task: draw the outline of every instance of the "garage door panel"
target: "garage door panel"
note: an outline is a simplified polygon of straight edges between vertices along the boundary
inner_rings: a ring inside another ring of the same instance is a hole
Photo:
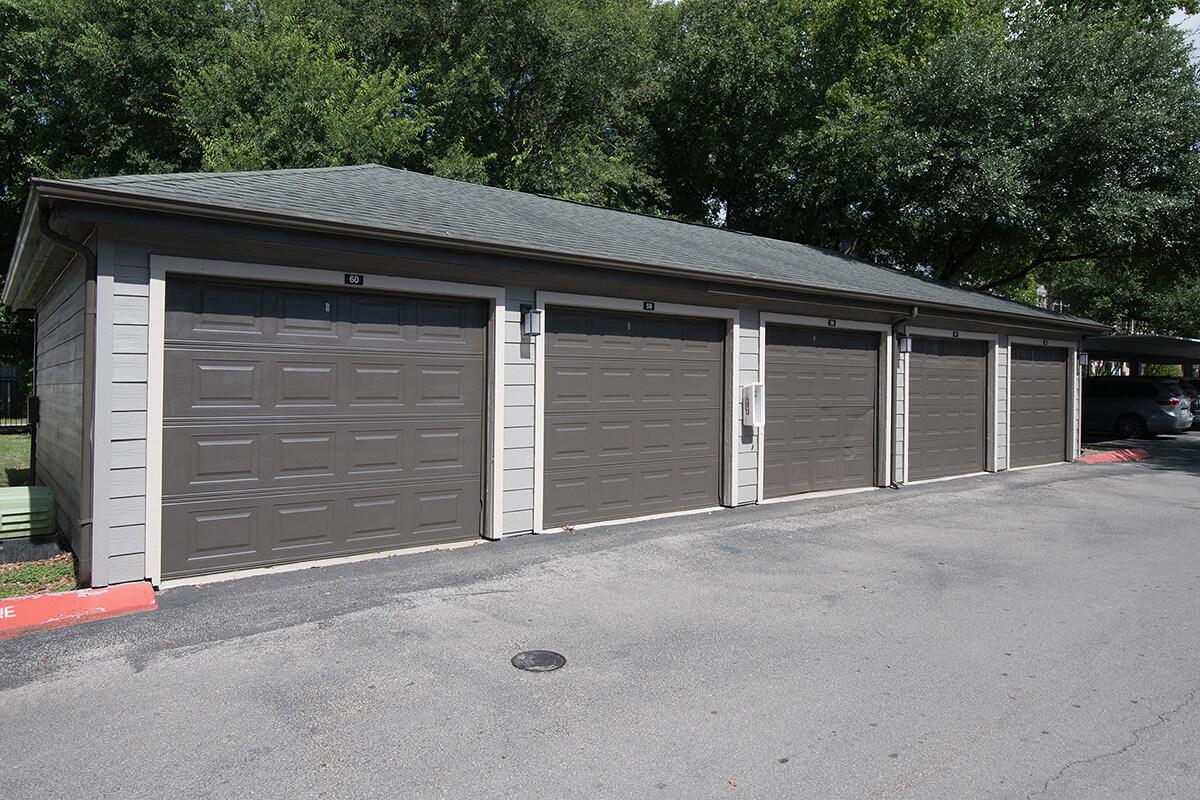
[[[375,551],[458,541],[479,535],[480,483],[477,478],[440,482],[434,489],[419,483],[404,486],[338,487],[283,493],[266,491],[252,496],[222,497],[180,502],[163,502],[163,531],[180,540],[170,563],[172,575],[182,576]]]
[[[389,347],[395,347],[406,341],[405,336],[408,331],[404,314],[404,306],[388,299],[377,300],[370,297],[360,297],[351,299],[348,318],[350,342],[355,345],[364,345],[368,346],[379,344]]]
[[[546,463],[548,467],[568,467],[594,460],[598,463],[617,461],[643,461],[686,458],[719,459],[722,445],[720,419],[715,415],[672,415],[645,413],[631,417],[611,414],[548,419],[545,427]]]
[[[186,299],[189,316],[186,328],[172,327],[168,322],[167,337],[180,331],[189,338],[225,338],[225,335],[261,337],[270,321],[264,316],[265,293],[262,288],[238,285],[209,285],[189,287]],[[167,309],[172,315],[170,322],[183,322],[178,315],[186,298],[176,290],[168,300]]]
[[[227,431],[221,432],[193,434],[187,437],[176,437],[168,444],[167,451],[183,457],[167,459],[167,465],[175,467],[185,464],[189,466],[187,484],[193,486],[217,484],[232,484],[253,485],[259,481],[260,459],[259,453],[261,434],[252,432]],[[169,476],[164,469],[164,491],[168,491],[177,486],[177,479]]]
[[[404,430],[396,427],[390,427],[381,429],[374,428],[348,431],[349,445],[347,460],[347,474],[356,479],[366,476],[386,476],[401,473],[405,470],[405,455],[411,451],[405,444]]]
[[[246,409],[261,408],[263,404],[263,370],[260,362],[247,359],[233,360],[210,357],[193,357],[188,366],[191,390],[187,396],[173,392],[168,394],[165,413],[169,414],[191,409],[210,408],[216,409],[227,408]],[[181,400],[189,400],[185,406],[174,405]],[[176,376],[180,376],[180,368],[173,371]]]
[[[1069,386],[1068,375],[1068,351],[1063,348],[1050,348],[1018,345],[1013,347],[1011,365],[1011,464],[1016,467],[1060,462],[1066,459],[1068,431]]]
[[[220,489],[307,485],[318,486],[353,485],[368,481],[403,479],[438,479],[480,475],[484,425],[478,418],[454,422],[430,420],[365,421],[361,420],[329,421],[317,429],[310,423],[270,423],[269,431],[242,424],[206,424],[202,426],[173,426],[164,428],[164,450],[183,457],[164,459],[163,494],[190,493]]]
[[[551,308],[547,324],[544,435],[543,523],[550,526],[616,519],[715,505],[719,502],[724,400],[724,323],[716,320],[696,320],[615,312]]]
[[[279,290],[277,295],[278,313],[276,320],[276,334],[280,339],[317,338],[324,340],[337,340],[339,332],[337,324],[338,308],[338,296],[331,292],[322,292],[287,290]]]
[[[289,287],[209,284],[171,277],[168,281],[163,445],[165,454],[163,479],[164,575],[179,576],[472,538],[481,528],[485,393],[486,310],[481,302]],[[475,327],[453,331],[459,321]]]
[[[824,491],[872,485],[874,479],[875,461],[866,457],[861,449],[835,447],[809,449],[803,453],[780,452],[764,458],[764,494],[769,497],[780,497],[798,493],[794,487],[804,487],[804,491]]]
[[[186,530],[187,548],[195,560],[210,564],[213,559],[235,559],[258,553],[258,508],[251,505],[224,505],[213,509],[193,509],[180,514],[171,509],[164,509],[164,522],[173,537]]]
[[[275,363],[272,385],[276,388],[275,408],[303,407],[308,408],[314,407],[324,410],[336,408],[338,404],[337,390],[339,379],[337,364],[332,361],[322,363],[307,360],[303,361],[284,361]]]
[[[877,363],[855,368],[832,364],[826,368],[816,365],[792,368],[772,367],[768,359],[766,383],[778,389],[771,393],[771,403],[789,406],[834,405],[841,406],[851,405],[871,408],[875,407],[877,385],[873,375],[877,370]]]
[[[298,502],[274,504],[272,519],[272,550],[277,552],[302,548],[319,548],[327,551],[333,544],[335,535],[334,502],[330,499],[317,500],[306,499]]]
[[[835,489],[869,487],[875,484],[879,355],[879,336],[873,333],[772,325],[767,328],[766,359],[767,423],[765,428],[764,495],[772,497]]]
[[[218,342],[225,346],[274,344],[287,346],[344,347],[356,351],[392,351],[398,346],[411,353],[483,353],[487,345],[487,310],[482,304],[449,299],[303,288],[273,285],[185,282],[173,278],[166,302],[167,312],[165,336],[168,341]]]
[[[437,358],[407,357],[403,354],[364,356],[360,354],[318,351],[299,356],[294,352],[247,352],[237,358],[229,358],[229,351],[179,347],[165,351],[165,370],[174,385],[164,396],[164,416],[222,415],[235,410],[244,416],[352,414],[356,416],[399,413],[420,415],[459,414],[480,415],[486,379],[483,356],[448,355]]]
[[[832,408],[790,412],[786,409],[780,409],[767,415],[766,434],[766,446],[768,450],[808,450],[830,446],[837,446],[849,450],[873,447],[877,422],[874,409],[838,409]]]
[[[599,413],[629,409],[633,410],[658,406],[668,408],[711,409],[719,413],[723,403],[723,363],[676,365],[655,362],[646,364],[606,359],[564,360],[547,363],[546,411],[553,413],[562,411]]]
[[[916,337],[909,358],[908,446],[909,480],[923,480],[978,472],[986,469],[986,438],[988,391],[988,342],[979,340],[943,339]]]
[[[725,334],[724,325],[710,320],[694,320],[684,318],[553,308],[551,312],[553,329],[546,343],[548,357],[570,354],[614,358],[618,364],[628,358],[660,360],[666,355],[676,359],[723,360]]]
[[[634,466],[622,465],[609,470],[598,470],[593,467],[585,470],[556,470],[547,474],[545,495],[544,524],[548,527],[598,520],[610,520],[719,505],[715,490],[720,478],[719,465],[688,463],[659,463]]]
[[[337,431],[328,430],[290,433],[277,433],[274,437],[274,450],[270,463],[274,466],[273,477],[274,483],[293,483],[300,482],[323,483],[335,477],[339,466],[336,462]]]

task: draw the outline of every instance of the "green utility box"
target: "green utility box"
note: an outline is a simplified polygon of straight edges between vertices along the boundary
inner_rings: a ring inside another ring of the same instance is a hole
[[[55,519],[53,495],[49,488],[42,486],[8,487],[0,488],[0,539],[37,537],[54,535],[55,530]]]

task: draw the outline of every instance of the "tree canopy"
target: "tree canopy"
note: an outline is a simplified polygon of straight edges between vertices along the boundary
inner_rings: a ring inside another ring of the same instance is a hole
[[[0,240],[10,253],[30,176],[72,177],[186,170],[237,170],[375,162],[516,189],[720,225],[835,249],[888,266],[1028,300],[1038,285],[1074,313],[1160,332],[1200,336],[1200,267],[1193,256],[1200,241],[1200,93],[1191,48],[1170,17],[1179,5],[1165,0],[677,0],[0,0]]]

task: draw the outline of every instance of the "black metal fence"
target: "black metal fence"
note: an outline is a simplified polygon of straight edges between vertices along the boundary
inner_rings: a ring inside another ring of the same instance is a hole
[[[23,370],[16,366],[0,364],[0,429],[6,432],[27,429],[29,425],[27,380]]]

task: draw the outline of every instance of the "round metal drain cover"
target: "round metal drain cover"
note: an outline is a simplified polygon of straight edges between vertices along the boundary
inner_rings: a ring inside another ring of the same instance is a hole
[[[532,650],[518,653],[511,660],[512,665],[520,670],[539,672],[556,670],[566,665],[566,659],[561,654],[546,650]]]

